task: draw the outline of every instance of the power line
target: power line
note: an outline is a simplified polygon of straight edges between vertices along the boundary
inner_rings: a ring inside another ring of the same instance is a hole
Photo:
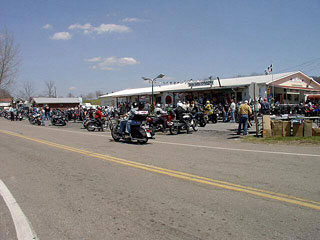
[[[319,60],[320,60],[320,58],[316,58],[311,60],[310,60],[298,65],[293,66],[288,68],[277,71],[278,72],[284,72],[291,69],[303,66],[304,65],[308,65],[304,67],[306,67],[309,66],[313,64]]]

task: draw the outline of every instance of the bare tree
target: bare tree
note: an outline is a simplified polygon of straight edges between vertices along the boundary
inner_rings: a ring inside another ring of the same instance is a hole
[[[95,94],[96,98],[97,98],[102,95],[102,92],[100,90],[96,90],[98,91],[95,91]]]
[[[28,82],[24,82],[22,88],[19,93],[20,96],[26,100],[30,101],[33,96],[34,96],[35,92],[34,84],[32,82],[26,81]]]
[[[11,95],[7,90],[3,89],[0,88],[0,98],[11,98],[12,96]]]
[[[19,62],[20,64],[19,55],[19,50],[18,46],[14,44],[14,39],[13,35],[9,33],[7,29],[5,28],[4,30],[0,31],[0,89],[7,89],[13,82],[16,76],[18,70]]]
[[[94,99],[95,95],[94,93],[88,93],[85,98],[86,99],[90,99],[88,100]]]
[[[45,82],[46,90],[46,95],[51,98],[54,97],[56,97],[56,87],[54,81],[47,81]]]
[[[70,91],[67,96],[69,98],[74,98],[74,96]]]

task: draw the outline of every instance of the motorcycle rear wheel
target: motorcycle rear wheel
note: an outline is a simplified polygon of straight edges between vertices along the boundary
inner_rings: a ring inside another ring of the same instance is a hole
[[[201,127],[205,127],[207,123],[206,122],[205,120],[200,120],[199,126]]]
[[[148,142],[148,138],[144,138],[143,140],[138,140],[138,143],[141,144],[146,144]]]

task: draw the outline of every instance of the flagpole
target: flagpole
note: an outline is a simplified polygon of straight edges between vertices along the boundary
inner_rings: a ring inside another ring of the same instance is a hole
[[[272,62],[272,69],[271,73],[272,77],[273,91],[273,97],[275,103],[275,89],[273,81],[273,69],[274,67]]]

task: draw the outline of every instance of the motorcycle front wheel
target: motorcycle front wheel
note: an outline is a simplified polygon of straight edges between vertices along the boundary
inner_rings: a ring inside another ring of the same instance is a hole
[[[198,131],[198,124],[196,120],[193,120],[193,122],[192,127],[195,132]]]
[[[119,142],[121,138],[118,133],[119,133],[119,126],[115,126],[117,127],[113,128],[112,132],[111,130],[111,135],[115,142]]]
[[[172,125],[169,129],[171,135],[176,135],[180,132],[179,131],[178,127],[173,126]]]
[[[87,124],[87,130],[89,131],[93,131],[91,132],[95,131],[95,123],[92,122]]]

